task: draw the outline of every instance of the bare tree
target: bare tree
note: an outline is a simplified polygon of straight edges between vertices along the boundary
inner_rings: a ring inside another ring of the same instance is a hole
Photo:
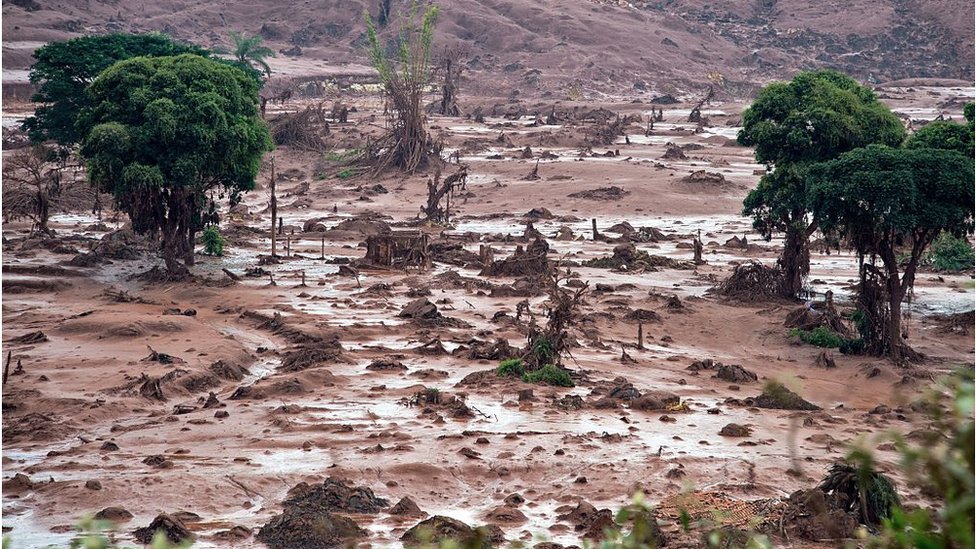
[[[440,60],[438,70],[443,77],[443,81],[441,89],[442,95],[440,101],[434,104],[433,112],[449,116],[460,116],[461,112],[457,105],[461,78],[467,53],[464,48],[459,46],[452,48],[446,48]]]
[[[52,212],[94,204],[96,193],[85,181],[72,179],[65,181],[63,177],[70,155],[68,151],[60,148],[53,149],[42,145],[36,145],[19,150],[4,163],[2,193],[4,217],[27,217],[34,222],[32,229],[46,235],[52,235],[53,231],[48,226],[48,221]]]

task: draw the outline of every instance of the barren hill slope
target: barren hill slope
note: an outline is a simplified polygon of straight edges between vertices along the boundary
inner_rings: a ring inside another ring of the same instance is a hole
[[[525,95],[562,94],[574,90],[619,92],[637,87],[653,90],[686,89],[721,76],[731,93],[747,93],[753,86],[775,78],[786,78],[800,68],[837,67],[867,81],[881,81],[912,77],[973,78],[973,2],[966,0],[828,0],[821,2],[794,0],[659,0],[627,3],[586,0],[459,0],[443,2],[437,40],[438,45],[462,44],[470,52],[469,93],[507,93],[516,88]],[[365,64],[363,10],[378,13],[379,1],[343,0],[307,0],[285,3],[266,0],[3,0],[4,69],[23,69],[30,65],[30,52],[39,43],[91,33],[115,31],[162,31],[209,46],[224,42],[229,30],[260,32],[275,50],[299,55],[280,55],[273,68],[293,74],[318,74],[326,70],[342,72],[341,66]],[[393,16],[410,5],[404,0],[393,0]],[[387,28],[384,32],[391,41],[396,31]]]

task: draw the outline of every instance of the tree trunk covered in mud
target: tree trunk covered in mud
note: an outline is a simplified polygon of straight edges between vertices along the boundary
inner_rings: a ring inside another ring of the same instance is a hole
[[[784,247],[779,263],[783,274],[780,286],[780,296],[789,299],[796,299],[803,286],[804,279],[809,274],[810,256],[808,241],[809,229],[791,225],[786,229]]]

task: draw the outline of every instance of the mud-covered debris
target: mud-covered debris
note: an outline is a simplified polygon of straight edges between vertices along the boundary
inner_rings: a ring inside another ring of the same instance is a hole
[[[557,516],[557,520],[568,522],[574,525],[574,529],[578,532],[582,532],[585,538],[594,539],[602,538],[604,529],[613,525],[613,513],[608,509],[597,509],[591,504],[581,500],[569,513]]]
[[[630,192],[622,188],[615,186],[605,187],[572,193],[568,195],[571,198],[575,198],[595,200],[608,201],[619,200],[630,194]]]
[[[745,426],[734,423],[729,423],[722,428],[718,433],[720,436],[731,437],[747,437],[751,435],[751,429]]]
[[[732,383],[746,383],[755,382],[759,379],[756,374],[746,369],[739,365],[727,365],[719,364],[716,373],[713,377]]]
[[[272,549],[330,549],[341,546],[359,538],[366,536],[367,532],[358,526],[355,521],[347,517],[333,514],[324,509],[318,508],[293,507],[285,509],[283,513],[275,516],[262,527],[255,538]]]
[[[319,364],[336,362],[341,359],[343,349],[337,338],[317,341],[301,345],[286,352],[283,356],[278,371],[283,372],[297,372],[305,370]]]
[[[213,536],[216,540],[230,542],[243,540],[252,537],[252,531],[250,528],[240,525],[235,525],[229,529],[216,532]]]
[[[759,408],[793,410],[805,410],[809,411],[822,409],[820,407],[807,401],[778,382],[769,382],[764,388],[762,393],[754,399],[754,405]]]
[[[20,473],[16,473],[13,477],[2,482],[2,487],[4,494],[11,493],[21,493],[33,489],[35,484],[26,474]]]
[[[636,410],[647,411],[664,410],[673,405],[680,403],[680,398],[676,395],[672,393],[661,391],[650,391],[644,393],[638,398],[632,401],[630,407]]]
[[[134,531],[134,536],[140,543],[147,544],[151,543],[157,531],[161,530],[165,533],[166,539],[172,543],[180,543],[186,540],[193,540],[194,536],[187,528],[181,520],[171,515],[164,514],[160,514],[146,527],[140,528]]]
[[[418,298],[405,306],[398,315],[400,318],[423,319],[435,319],[442,316],[435,305],[425,298]]]
[[[499,543],[503,543],[505,538],[499,539],[500,530],[486,527],[474,528],[458,520],[448,517],[436,515],[419,523],[405,532],[401,538],[406,547],[414,547],[418,544],[424,542],[440,543],[441,541],[452,540],[464,547],[474,549],[489,548]]]
[[[48,337],[41,331],[35,331],[7,340],[12,343],[23,344],[35,344],[49,341]]]
[[[389,502],[385,499],[376,497],[370,488],[363,487],[353,487],[340,480],[330,476],[322,484],[312,485],[302,482],[291,489],[283,505],[286,510],[296,508],[311,510],[316,509],[321,509],[332,512],[374,514],[389,506]]]
[[[213,374],[222,379],[233,381],[241,381],[245,376],[249,374],[249,370],[243,366],[235,363],[227,362],[219,360],[210,365],[209,369]]]
[[[794,492],[787,501],[782,520],[783,530],[793,539],[817,540],[828,539],[849,539],[854,538],[858,527],[858,522],[851,514],[846,512],[836,498],[830,497],[823,491],[816,488]]]
[[[406,371],[408,368],[400,362],[392,359],[377,359],[366,366],[366,370],[377,371]]]

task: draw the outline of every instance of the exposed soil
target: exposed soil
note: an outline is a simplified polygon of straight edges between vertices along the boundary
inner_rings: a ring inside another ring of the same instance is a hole
[[[222,258],[198,255],[193,280],[176,283],[133,278],[162,263],[150,252],[121,253],[127,234],[91,229],[98,221],[119,230],[126,220],[97,219],[84,212],[56,215],[50,226],[81,250],[107,251],[88,267],[36,244],[25,221],[10,221],[3,226],[3,347],[11,352],[11,374],[3,390],[3,516],[15,548],[66,542],[77,519],[91,512],[123,522],[117,538],[133,544],[133,531],[154,521],[177,534],[192,533],[199,547],[307,547],[358,540],[397,547],[419,522],[483,540],[532,540],[535,533],[569,546],[596,534],[637,489],[658,506],[663,536],[677,536],[677,506],[729,509],[728,528],[742,528],[800,490],[810,490],[845,451],[844,443],[872,433],[926,429],[925,415],[911,406],[934,376],[974,359],[965,314],[973,305],[972,275],[919,274],[908,327],[911,344],[930,359],[909,371],[869,357],[831,354],[835,368],[816,367],[822,349],[789,341],[784,321],[800,304],[768,300],[732,300],[705,292],[747,260],[773,265],[781,242],[764,242],[739,215],[744,194],[759,180],[750,149],[727,145],[744,102],[715,102],[705,109],[711,125],[696,133],[686,103],[664,105],[664,117],[646,137],[644,125],[634,121],[612,146],[620,155],[580,155],[586,136],[577,120],[550,127],[486,114],[484,123],[434,115],[429,124],[469,169],[466,195],[453,199],[451,228],[421,227],[463,261],[438,261],[428,271],[352,268],[347,264],[363,258],[365,234],[349,220],[380,219],[392,229],[414,224],[429,174],[342,179],[322,157],[282,146],[275,153],[282,186],[300,194],[279,208],[291,255],[269,263],[267,168],[235,214],[223,203],[223,228],[235,238]],[[569,325],[564,362],[576,387],[533,384],[494,373],[500,360],[516,356],[546,319],[546,289],[533,280],[550,268],[570,291],[590,284],[577,318]],[[854,255],[813,253],[810,280],[813,302],[829,289],[842,310],[857,272]],[[886,101],[910,118],[934,117],[944,102],[972,96],[973,88],[882,88]],[[358,146],[383,109],[376,97],[356,100],[347,124],[334,126],[330,147]],[[758,397],[771,380],[821,409],[767,409]],[[682,179],[698,171],[721,174],[725,184],[688,188]],[[622,116],[647,113],[642,104],[609,101],[598,105]],[[793,497],[793,509],[834,512],[813,495]],[[684,159],[662,160],[668,142],[698,145]],[[835,546],[796,538],[822,527],[791,525],[791,546]],[[482,275],[481,245],[492,245],[495,263],[519,259]],[[692,264],[692,242],[700,230],[706,264]],[[894,472],[897,454],[878,448],[880,469]],[[899,483],[905,503],[928,506],[928,500]],[[616,187],[612,201],[571,194]],[[520,158],[527,145],[555,158]],[[328,232],[301,232],[311,218]],[[539,161],[540,180],[522,179]],[[699,491],[677,502],[687,483]],[[725,245],[734,237],[747,239],[748,247]],[[466,149],[471,140],[485,139],[484,148]],[[205,21],[221,8],[195,12]],[[363,194],[378,183],[390,192]]]

